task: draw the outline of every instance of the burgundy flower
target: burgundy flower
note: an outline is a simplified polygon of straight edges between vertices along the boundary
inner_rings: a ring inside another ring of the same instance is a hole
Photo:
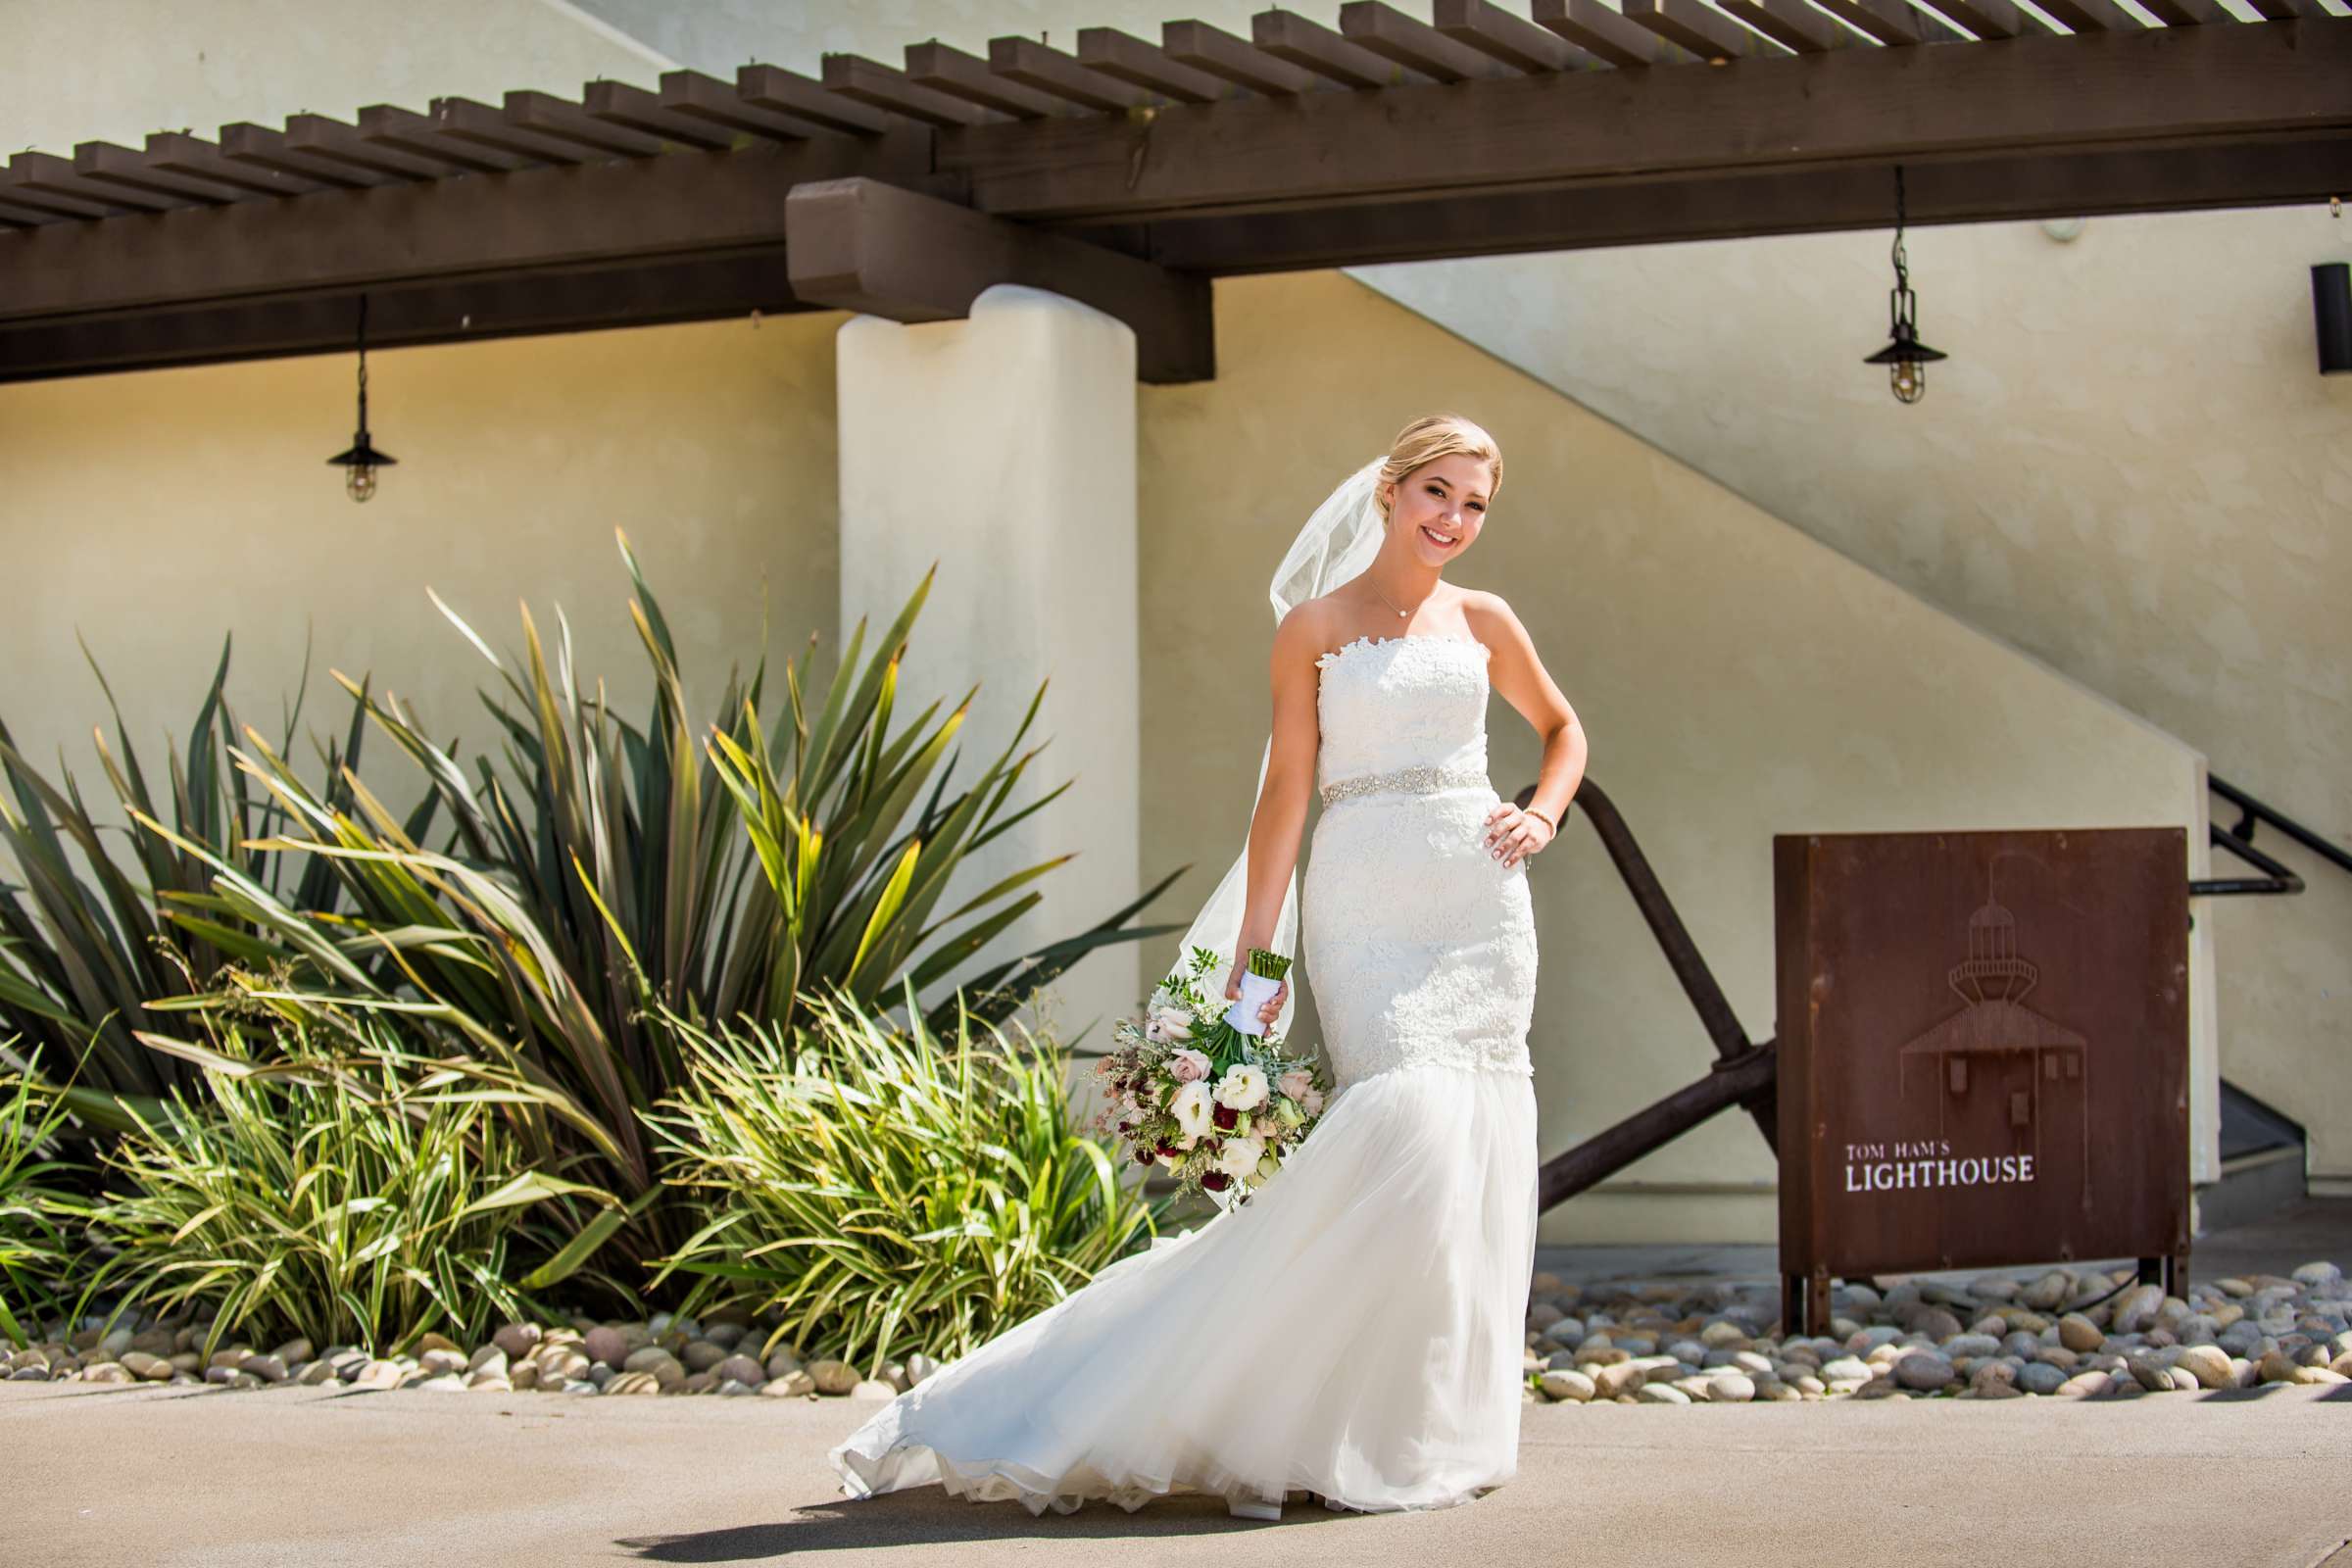
[[[1221,1130],[1233,1130],[1237,1124],[1238,1111],[1233,1107],[1220,1103],[1214,1107],[1213,1114],[1214,1124]]]
[[[1148,1165],[1152,1163],[1155,1157],[1154,1152],[1149,1149],[1138,1149],[1135,1154],[1136,1163]]]
[[[1221,1171],[1211,1170],[1203,1174],[1200,1179],[1203,1188],[1210,1191],[1224,1191],[1230,1184],[1230,1179]]]

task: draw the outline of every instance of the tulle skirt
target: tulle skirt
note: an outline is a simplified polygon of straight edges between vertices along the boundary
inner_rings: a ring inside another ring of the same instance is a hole
[[[1522,1402],[1523,1320],[1538,1211],[1533,1083],[1525,1073],[1419,1063],[1373,1074],[1336,1090],[1320,1124],[1249,1202],[1105,1267],[1088,1285],[944,1367],[877,1412],[828,1455],[851,1497],[935,1483],[969,1500],[1018,1499],[1036,1516],[1102,1496],[1131,1511],[1152,1496],[1187,1491],[1278,1505],[1295,1489],[1316,1493],[1332,1506],[1371,1511],[1457,1505],[1515,1476]]]

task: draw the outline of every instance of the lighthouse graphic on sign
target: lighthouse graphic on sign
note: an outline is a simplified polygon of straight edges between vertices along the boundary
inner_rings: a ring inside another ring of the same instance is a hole
[[[1989,873],[1987,899],[1967,921],[1965,956],[1947,970],[1947,985],[1963,1005],[1900,1047],[1898,1071],[1907,1137],[1938,1139],[1960,1158],[2031,1153],[2037,1186],[2051,1197],[2077,1191],[2084,1209],[2090,1207],[2088,1092],[2084,1037],[2025,1004],[2040,979],[2040,968],[2020,955],[2016,917],[1991,894]]]

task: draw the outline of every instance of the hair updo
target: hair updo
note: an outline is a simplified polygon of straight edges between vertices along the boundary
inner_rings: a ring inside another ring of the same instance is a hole
[[[1490,503],[1502,480],[1502,460],[1494,439],[1479,425],[1452,413],[1422,416],[1407,423],[1398,433],[1378,475],[1379,483],[1394,486],[1427,464],[1445,456],[1463,455],[1485,462],[1491,468]],[[1392,502],[1380,502],[1384,516],[1390,513]]]

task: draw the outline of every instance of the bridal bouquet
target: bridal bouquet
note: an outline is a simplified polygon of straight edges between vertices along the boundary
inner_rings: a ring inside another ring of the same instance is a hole
[[[1174,1173],[1183,1192],[1205,1191],[1221,1208],[1247,1201],[1248,1193],[1276,1172],[1285,1153],[1305,1136],[1322,1112],[1330,1086],[1318,1062],[1287,1053],[1283,1038],[1261,1027],[1256,1011],[1275,993],[1293,960],[1265,950],[1250,948],[1238,1003],[1213,997],[1221,956],[1209,948],[1194,948],[1189,966],[1169,975],[1152,994],[1140,1016],[1113,1024],[1114,1050],[1102,1058],[1097,1069],[1108,1080],[1106,1105],[1095,1125],[1127,1141],[1137,1163],[1157,1163]]]

